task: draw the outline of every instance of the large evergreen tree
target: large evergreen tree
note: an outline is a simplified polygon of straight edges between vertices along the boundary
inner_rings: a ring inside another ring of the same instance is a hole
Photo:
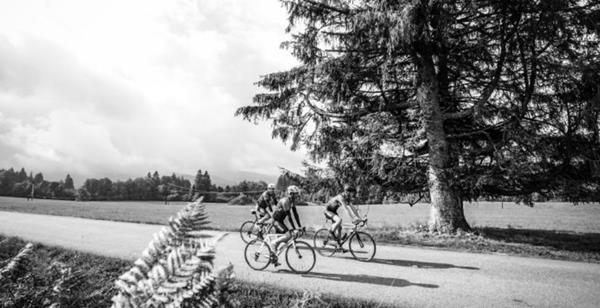
[[[562,197],[573,201],[599,199],[599,181],[593,168],[600,159],[599,121],[600,101],[598,66],[600,62],[600,0],[494,0],[490,1],[382,0],[347,1],[333,0],[282,1],[288,10],[291,41],[283,43],[301,63],[298,67],[264,76],[257,84],[267,91],[255,96],[253,105],[240,108],[236,113],[251,121],[270,120],[273,126],[273,136],[291,141],[293,150],[302,143],[316,161],[324,160],[346,181],[375,183],[387,190],[429,193],[431,202],[431,229],[446,232],[469,228],[463,213],[463,200],[487,196],[519,196],[526,200],[534,192]]]

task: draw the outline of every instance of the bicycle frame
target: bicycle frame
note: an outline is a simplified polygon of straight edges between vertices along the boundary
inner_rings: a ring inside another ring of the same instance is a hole
[[[343,244],[347,242],[352,236],[353,235],[359,231],[367,227],[367,219],[357,223],[349,224],[342,224],[342,229],[347,228],[351,229],[352,230],[346,234],[348,234],[346,238],[342,241],[339,243]],[[327,222],[331,219],[326,219]]]
[[[291,246],[295,249],[296,249],[296,239],[301,235],[295,235],[292,233],[290,239],[284,243],[284,244],[278,251],[274,251],[275,254],[278,255],[284,250],[284,248]],[[274,242],[273,241],[282,236],[284,236],[281,234],[266,234],[264,237],[263,245],[266,244],[270,245]]]

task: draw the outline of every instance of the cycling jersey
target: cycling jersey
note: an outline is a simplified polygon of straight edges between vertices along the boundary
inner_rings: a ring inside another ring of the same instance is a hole
[[[273,219],[279,221],[283,222],[283,221],[287,216],[289,214],[291,209],[296,206],[290,201],[291,200],[287,197],[283,197],[277,204],[277,205],[274,210],[273,215]]]
[[[291,211],[300,228],[300,223],[298,214],[294,203],[287,197],[283,197],[278,203],[273,212],[273,216],[274,224],[276,228],[278,233],[284,233],[288,231],[287,225],[286,227],[284,220],[287,216],[293,229],[295,228],[293,219],[291,214],[289,215]]]
[[[337,214],[337,211],[340,206],[346,204],[346,205],[350,204],[350,201],[346,199],[343,195],[344,194],[339,194],[329,200],[326,204],[326,210],[334,213]]]
[[[271,211],[273,210],[271,206],[277,204],[276,194],[272,191],[264,191],[260,196],[257,201],[257,204],[259,208],[267,209],[265,208],[267,208]]]

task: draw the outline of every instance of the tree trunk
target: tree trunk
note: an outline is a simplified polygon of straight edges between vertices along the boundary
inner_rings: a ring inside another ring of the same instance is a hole
[[[439,86],[436,78],[433,60],[431,54],[424,54],[420,60],[420,84],[418,90],[418,97],[429,147],[428,185],[431,203],[431,208],[429,226],[430,231],[438,231],[444,233],[453,233],[460,229],[465,231],[471,230],[464,216],[462,199],[459,192],[451,187],[451,162],[449,152],[449,146],[443,126],[443,116],[440,106]]]

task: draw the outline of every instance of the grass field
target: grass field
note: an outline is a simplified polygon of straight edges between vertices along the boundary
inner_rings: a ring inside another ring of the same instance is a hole
[[[363,213],[368,211],[369,223],[369,231],[379,243],[406,245],[485,253],[500,253],[524,256],[532,256],[556,259],[591,262],[600,262],[600,204],[584,204],[575,206],[567,203],[541,203],[532,208],[512,203],[479,202],[464,205],[465,214],[474,231],[473,233],[452,235],[436,235],[421,231],[420,225],[426,223],[429,213],[428,204],[418,204],[413,207],[403,204],[361,206]],[[11,211],[142,223],[163,224],[183,206],[182,202],[165,205],[160,202],[84,202],[49,200],[28,201],[18,198],[0,197],[0,211]],[[213,229],[237,231],[242,222],[252,218],[249,206],[230,206],[225,204],[207,203],[206,207],[211,221],[209,227]],[[302,224],[313,230],[325,224],[321,207],[317,206],[299,207]]]
[[[465,214],[469,223],[474,227],[504,228],[542,230],[554,230],[585,233],[600,233],[600,204],[581,204],[576,206],[566,203],[538,203],[532,208],[512,203],[487,202],[465,203]],[[78,217],[95,219],[162,224],[182,207],[182,202],[165,205],[160,202],[84,202],[41,199],[30,201],[20,198],[0,197],[0,211],[8,211]],[[427,222],[430,208],[427,204],[418,204],[412,207],[405,204],[396,205],[379,205],[361,206],[362,213],[368,211],[369,225],[373,229],[396,227],[406,228]],[[224,204],[206,203],[211,222],[211,228],[225,230],[237,230],[242,222],[251,218],[249,206],[231,206]],[[315,227],[325,224],[321,206],[298,207],[301,219],[304,226]]]

